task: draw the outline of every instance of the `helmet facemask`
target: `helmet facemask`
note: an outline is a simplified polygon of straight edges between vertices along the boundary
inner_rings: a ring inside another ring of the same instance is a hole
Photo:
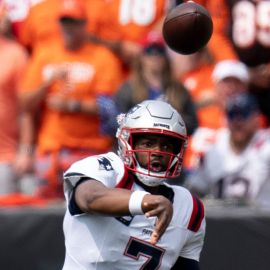
[[[177,136],[171,132],[167,131],[160,132],[160,130],[154,129],[122,129],[122,132],[120,133],[118,138],[121,143],[119,145],[119,151],[121,152],[121,156],[124,157],[124,162],[127,168],[135,173],[139,180],[143,183],[149,186],[157,186],[161,184],[165,181],[170,178],[174,178],[180,175],[183,159],[184,152],[186,145],[186,137]],[[143,136],[147,134],[148,136],[149,134],[165,136],[174,141],[175,149],[173,153],[155,150],[141,149],[135,149],[135,141],[137,136]],[[148,161],[144,165],[140,164],[138,157],[139,154],[144,154],[146,160]],[[163,164],[159,159],[165,159],[167,160],[166,164]]]

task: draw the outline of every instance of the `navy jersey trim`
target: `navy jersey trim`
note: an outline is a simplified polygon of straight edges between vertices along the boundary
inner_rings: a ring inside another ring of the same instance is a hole
[[[85,177],[85,175],[81,173],[73,172],[68,173],[64,174],[64,176],[65,178],[77,176],[78,177]]]
[[[190,220],[188,225],[188,229],[194,232],[197,232],[199,229],[201,225],[202,221],[204,217],[204,206],[202,202],[196,197],[192,195],[193,204],[193,208]]]
[[[77,187],[82,183],[86,181],[92,180],[90,179],[92,178],[84,177],[83,178],[79,180],[75,187],[73,189],[70,200],[69,199],[68,207],[69,211],[72,216],[75,215],[81,214],[84,213],[79,207],[76,202],[75,199],[75,192]]]

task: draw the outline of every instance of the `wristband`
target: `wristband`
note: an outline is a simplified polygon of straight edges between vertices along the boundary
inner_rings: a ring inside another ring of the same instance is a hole
[[[144,213],[142,209],[142,202],[145,195],[150,194],[149,192],[141,191],[134,191],[131,195],[129,201],[129,211],[132,216],[137,215],[143,215]]]

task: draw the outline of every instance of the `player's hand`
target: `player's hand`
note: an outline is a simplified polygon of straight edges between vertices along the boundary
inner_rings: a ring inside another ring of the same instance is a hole
[[[171,203],[168,199],[163,196],[159,195],[145,195],[142,204],[142,208],[144,212],[146,217],[157,217],[153,233],[152,233],[150,241],[152,244],[156,244],[161,237],[164,233],[169,225],[173,215],[173,208]]]

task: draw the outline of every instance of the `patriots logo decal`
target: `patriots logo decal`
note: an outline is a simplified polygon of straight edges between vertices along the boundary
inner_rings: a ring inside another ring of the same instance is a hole
[[[114,169],[113,168],[110,161],[106,158],[104,157],[102,157],[98,159],[99,165],[99,169],[102,170],[110,171]]]

